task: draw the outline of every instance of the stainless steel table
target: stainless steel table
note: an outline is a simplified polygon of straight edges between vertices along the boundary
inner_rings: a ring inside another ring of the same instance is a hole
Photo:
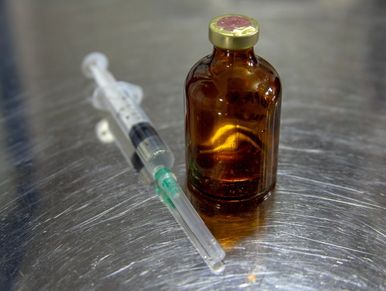
[[[255,289],[324,289],[373,290],[386,289],[386,197],[386,1],[178,1],[174,0],[160,1],[10,1],[0,0],[0,254],[0,290],[227,290],[239,288]],[[101,117],[87,99],[93,87],[80,73],[80,62],[87,52],[98,50],[111,57],[111,68],[118,78],[142,85],[145,93],[144,107],[177,157],[176,171],[182,184],[185,176],[184,158],[183,83],[187,72],[194,62],[212,50],[207,38],[207,23],[211,17],[226,12],[239,12],[258,18],[261,24],[261,39],[256,48],[257,53],[267,59],[278,69],[284,84],[278,184],[274,194],[260,206],[250,221],[234,220],[210,227],[227,250],[226,271],[220,276],[212,275],[173,219],[149,187],[138,185],[136,173],[130,169],[115,146],[101,144],[95,136],[94,126]]]

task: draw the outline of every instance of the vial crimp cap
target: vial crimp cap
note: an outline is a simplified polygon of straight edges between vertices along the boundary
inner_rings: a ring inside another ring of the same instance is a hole
[[[258,40],[259,34],[259,27],[258,22],[254,19],[243,15],[235,14],[228,14],[219,16],[212,19],[209,24],[209,39],[214,46],[224,49],[237,50],[241,50],[249,48],[254,46]]]

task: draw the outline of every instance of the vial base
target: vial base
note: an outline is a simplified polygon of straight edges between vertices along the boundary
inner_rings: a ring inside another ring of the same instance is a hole
[[[264,191],[249,197],[241,199],[220,199],[206,194],[200,191],[191,184],[187,183],[187,192],[192,204],[200,215],[208,216],[210,217],[220,215],[238,215],[243,214],[247,215],[252,212],[256,211],[257,206],[269,197],[274,189],[277,181],[274,181],[269,188]]]

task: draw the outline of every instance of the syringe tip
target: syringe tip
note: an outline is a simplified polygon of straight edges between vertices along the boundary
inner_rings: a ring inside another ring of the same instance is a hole
[[[107,69],[108,67],[108,58],[103,53],[97,52],[92,52],[85,57],[82,63],[82,71],[86,77],[91,78],[93,77],[92,73],[90,69],[91,66],[95,65],[102,69]]]
[[[215,274],[217,275],[222,273],[223,272],[225,268],[225,264],[221,261],[218,262],[214,264],[215,265],[210,266],[211,271]]]

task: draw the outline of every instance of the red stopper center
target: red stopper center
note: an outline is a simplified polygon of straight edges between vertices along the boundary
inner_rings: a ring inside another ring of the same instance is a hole
[[[247,19],[243,17],[239,16],[227,16],[222,18],[217,21],[217,25],[225,30],[229,31],[233,31],[235,29],[243,27],[250,26],[251,24],[251,22]]]

